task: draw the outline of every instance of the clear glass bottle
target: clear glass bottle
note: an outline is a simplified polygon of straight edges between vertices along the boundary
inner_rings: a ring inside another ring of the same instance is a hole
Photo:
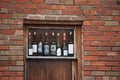
[[[37,53],[37,40],[36,39],[37,35],[36,37],[37,33],[35,31],[33,34],[33,45],[32,43],[33,50],[33,54],[36,53]]]
[[[39,37],[38,50],[38,55],[43,55],[43,51],[42,42],[42,37],[40,33]]]
[[[33,55],[33,50],[31,42],[31,33],[29,31],[28,36],[28,55]]]

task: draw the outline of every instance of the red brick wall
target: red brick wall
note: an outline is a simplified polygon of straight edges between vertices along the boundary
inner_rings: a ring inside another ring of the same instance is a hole
[[[80,53],[82,57],[83,76],[82,77],[83,80],[120,80],[120,5],[116,5],[116,0],[0,0],[0,80],[23,80],[24,76],[24,69],[23,38],[23,19],[27,18],[28,19],[32,19],[53,20],[83,20],[82,33],[82,53]]]

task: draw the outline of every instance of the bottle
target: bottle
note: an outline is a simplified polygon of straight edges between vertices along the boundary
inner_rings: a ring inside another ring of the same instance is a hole
[[[68,56],[68,51],[66,43],[66,33],[63,33],[63,56]]]
[[[45,35],[45,39],[44,46],[44,55],[47,56],[49,55],[49,47],[50,49],[48,39],[48,33],[46,31]]]
[[[59,36],[60,38],[60,33],[58,33],[57,36],[57,56],[61,56],[62,55],[60,43]]]
[[[37,43],[36,36],[37,38],[36,33],[37,32],[34,32],[33,37],[33,46],[32,44],[33,50],[33,54],[36,53],[37,53]]]
[[[40,33],[39,37],[38,50],[38,54],[41,55],[42,55],[43,51],[42,46],[42,37]]]
[[[56,54],[56,46],[57,48],[55,40],[54,32],[52,32],[52,41],[50,47],[50,55],[55,56]]]
[[[69,56],[74,56],[74,48],[73,37],[72,30],[69,35],[70,37],[69,36],[68,48],[68,52]]]
[[[31,42],[31,33],[29,31],[28,38],[28,55],[33,55],[33,50]]]

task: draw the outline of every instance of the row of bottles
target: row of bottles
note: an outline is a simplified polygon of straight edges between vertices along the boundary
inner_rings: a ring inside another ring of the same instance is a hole
[[[36,37],[37,39],[36,32],[33,32],[33,42],[31,42],[31,34],[29,31],[28,40],[28,50],[29,54],[28,54],[29,56],[32,55],[36,54],[42,56],[74,56],[74,48],[73,35],[72,31],[70,31],[68,37],[69,35],[69,40],[67,43],[66,40],[67,37],[65,32],[61,34],[59,33],[56,34],[56,35],[57,36],[55,40],[55,33],[54,32],[50,33],[52,34],[50,38],[51,38],[51,42],[48,40],[50,40],[47,31],[44,35],[44,42],[42,42],[42,37],[43,36],[39,35],[40,39],[39,37],[39,42],[37,42],[37,41]],[[60,44],[60,41],[62,40],[63,45]],[[61,35],[63,36],[61,40],[60,38],[60,34]]]

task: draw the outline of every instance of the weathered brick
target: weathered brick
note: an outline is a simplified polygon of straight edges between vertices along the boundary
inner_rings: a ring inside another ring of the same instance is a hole
[[[50,15],[56,15],[61,14],[61,11],[59,10],[45,10],[45,14]]]
[[[3,72],[3,76],[7,76],[11,77],[16,76],[16,73],[14,72]]]
[[[7,67],[3,66],[5,67],[0,67],[0,71],[8,71],[8,67]]]
[[[9,77],[1,77],[1,80],[9,80]]]
[[[81,10],[92,10],[94,8],[92,6],[88,5],[82,5],[80,6]]]
[[[24,62],[22,61],[16,61],[16,65],[21,66],[25,65],[24,64]]]
[[[53,15],[54,16],[47,16],[47,15],[43,18],[46,20],[56,20],[57,18],[57,17]]]
[[[14,61],[10,61],[4,60],[6,61],[2,61],[0,62],[1,64],[0,65],[3,66],[12,66],[16,64],[16,62]]]
[[[100,76],[105,75],[105,71],[93,71],[92,70],[91,75],[98,76],[99,75]]]
[[[93,1],[89,0],[88,1],[88,3],[91,4],[102,4],[102,0],[91,0]]]
[[[23,36],[15,36],[11,35],[10,37],[9,35],[9,40],[23,40]]]
[[[8,13],[8,9],[6,8],[1,8],[0,11],[0,13]]]
[[[9,60],[9,56],[0,56],[0,60]]]
[[[83,56],[83,60],[97,60],[97,56]]]
[[[120,51],[120,47],[112,47],[112,51]]]
[[[110,72],[106,72],[106,75],[109,76],[119,76],[120,72],[108,71]]]
[[[17,41],[16,44],[19,45],[23,45],[25,43],[22,41]]]
[[[120,11],[114,10],[113,9],[112,15],[119,15],[120,13]]]
[[[115,71],[120,71],[120,67],[112,67],[112,70]]]
[[[9,66],[9,71],[23,71],[23,66]]]
[[[90,69],[90,71],[97,70],[97,66],[85,66],[84,65],[83,70],[85,70],[89,71]]]
[[[72,20],[85,20],[85,16],[83,15],[80,16],[72,17]]]
[[[30,0],[34,3],[44,3],[44,0]]]
[[[15,19],[22,19],[27,17],[27,15],[25,14],[12,14],[12,18]]]
[[[119,66],[119,62],[115,62],[111,61],[112,62],[106,62],[106,65],[109,66],[117,66],[115,67]]]
[[[109,71],[111,70],[111,67],[101,66],[103,67],[98,67],[98,70],[102,70]]]
[[[109,76],[103,76],[103,80],[109,80]]]
[[[97,47],[97,50],[102,51],[111,51],[111,47]]]
[[[59,0],[45,0],[45,3],[54,4],[59,4]]]
[[[91,76],[85,76],[84,75],[83,80],[95,80],[95,77]]]
[[[83,64],[85,66],[90,66],[91,65],[91,61],[84,61]]]
[[[85,21],[84,20],[83,25],[90,25],[92,23],[89,21]]]
[[[105,21],[105,24],[106,26],[111,25],[111,26],[114,25],[119,25],[119,21]]]
[[[73,4],[74,2],[74,0],[60,0],[60,4]]]
[[[100,16],[101,20],[112,20],[112,16],[101,16],[101,18]]]
[[[23,46],[9,46],[9,50],[23,50]]]
[[[13,2],[13,0],[2,0],[0,1],[4,3],[5,1],[6,3]]]
[[[10,60],[23,60],[23,55],[21,56],[10,56]]]

